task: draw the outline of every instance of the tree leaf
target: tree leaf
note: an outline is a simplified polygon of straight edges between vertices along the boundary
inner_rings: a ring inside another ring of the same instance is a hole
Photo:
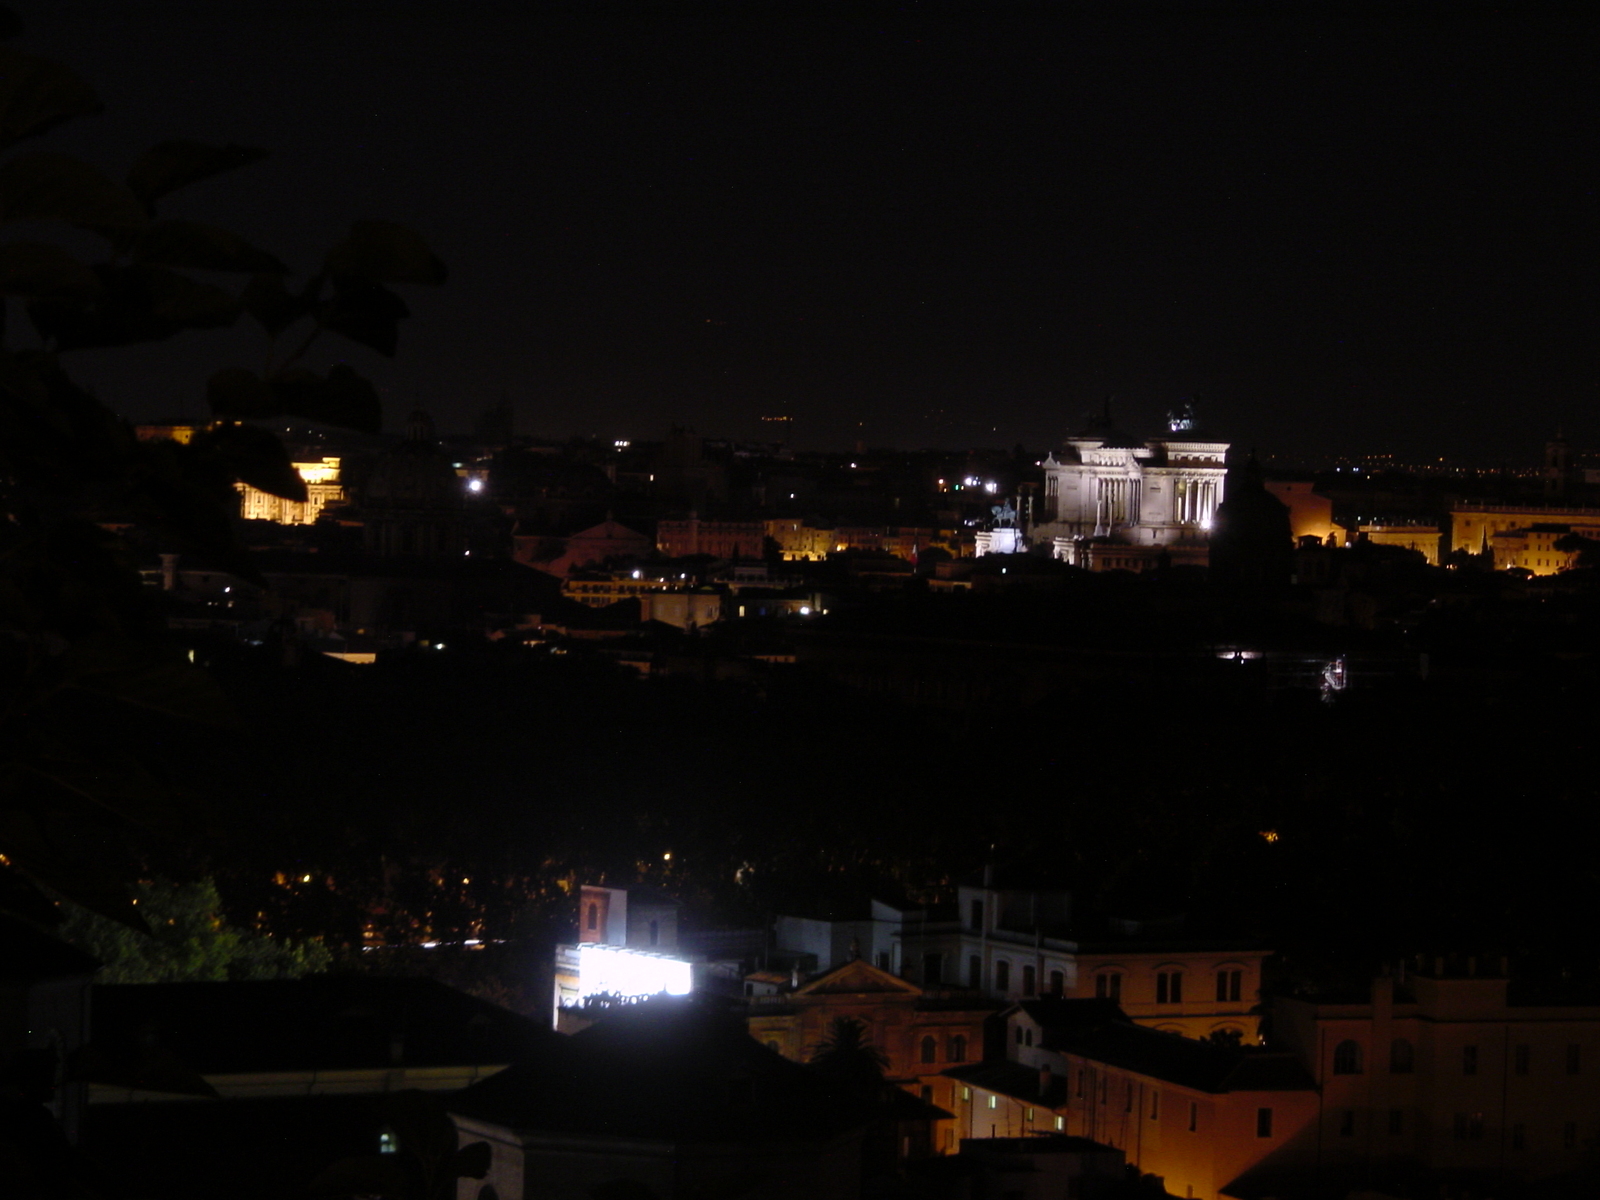
[[[93,90],[78,76],[64,65],[5,48],[0,48],[0,147],[9,146],[27,137],[39,134],[73,117],[101,112],[102,106]],[[3,31],[4,22],[0,19],[0,36],[7,36]]]
[[[446,282],[447,270],[419,234],[402,225],[387,221],[368,220],[355,222],[346,240],[332,248],[327,257],[326,267],[330,274],[386,283],[414,283],[437,285]]]
[[[313,277],[299,295],[290,292],[285,285],[283,272],[262,272],[255,275],[239,297],[245,309],[263,328],[270,336],[276,336],[289,326],[311,312],[322,283],[322,276]]]
[[[160,197],[190,184],[258,161],[266,156],[267,151],[231,144],[219,146],[187,140],[173,140],[159,144],[139,157],[128,173],[127,184],[132,193],[147,206]]]
[[[20,156],[0,166],[0,221],[37,220],[60,220],[96,230],[139,230],[147,223],[146,214],[133,194],[89,164],[67,155],[42,151]]]
[[[304,502],[308,497],[305,483],[295,469],[281,441],[271,433],[258,427],[239,424],[224,424],[211,429],[196,439],[197,443],[218,453],[227,467],[238,479],[264,492],[294,501]]]
[[[334,296],[319,307],[318,318],[323,326],[392,358],[396,350],[399,320],[409,316],[409,310],[400,297],[380,284],[357,278],[335,276]]]
[[[339,364],[330,370],[323,399],[323,415],[314,419],[367,433],[380,433],[382,428],[382,403],[373,385],[347,365]]]
[[[88,304],[46,299],[29,303],[28,313],[37,331],[60,350],[121,345],[162,340],[184,330],[223,327],[236,321],[242,306],[230,293],[155,264],[139,263],[124,267],[100,266],[94,268],[106,290],[100,299]]]
[[[211,411],[218,416],[245,419],[260,419],[278,415],[280,410],[274,393],[260,377],[246,368],[226,368],[213,374],[207,382],[207,399]]]
[[[131,249],[133,261],[157,263],[169,266],[229,272],[286,272],[287,268],[275,257],[254,247],[231,231],[196,221],[168,220],[153,223],[140,236]]]
[[[104,293],[104,285],[94,270],[57,246],[45,243],[11,243],[0,246],[0,293],[36,299],[46,298],[93,302]]]

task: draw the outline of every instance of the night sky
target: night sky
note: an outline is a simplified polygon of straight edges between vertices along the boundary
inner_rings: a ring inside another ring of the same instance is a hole
[[[801,447],[1054,445],[1108,395],[1129,432],[1153,434],[1165,409],[1192,395],[1218,436],[1279,456],[1382,452],[1526,462],[1559,426],[1580,445],[1600,445],[1596,390],[1594,39],[1587,24],[1489,13],[1280,20],[1214,7],[1088,9],[1129,15],[1065,20],[1052,7],[1002,4],[855,17],[786,6],[350,2],[196,3],[16,3],[30,29],[20,48],[69,63],[99,90],[109,111],[38,141],[122,172],[143,147],[174,136],[271,148],[267,161],[188,191],[165,211],[229,226],[306,269],[355,217],[389,217],[420,229],[453,270],[446,288],[409,290],[414,313],[394,363],[329,338],[311,357],[318,368],[344,357],[381,384],[392,428],[421,405],[448,431],[508,397],[522,433],[658,438],[675,422],[712,436],[781,437]],[[132,417],[199,412],[209,370],[262,360],[264,341],[245,328],[147,349],[79,355],[78,374]]]

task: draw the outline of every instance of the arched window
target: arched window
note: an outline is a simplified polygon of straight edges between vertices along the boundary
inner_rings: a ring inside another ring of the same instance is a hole
[[[1022,992],[1024,996],[1033,996],[1036,991],[1036,973],[1034,965],[1024,965],[1022,969]]]
[[[1362,1055],[1360,1046],[1355,1040],[1346,1039],[1335,1046],[1333,1061],[1333,1073],[1337,1075],[1356,1075],[1362,1073]]]
[[[1000,960],[995,963],[994,975],[995,991],[1002,993],[1008,992],[1010,987],[1010,965],[1008,961]]]
[[[967,1040],[965,1036],[960,1034],[950,1037],[948,1052],[949,1061],[956,1062],[966,1061],[967,1053]]]
[[[1064,973],[1059,970],[1052,970],[1049,975],[1049,986],[1051,995],[1059,997],[1064,994]]]
[[[1095,994],[1097,998],[1120,1000],[1122,974],[1115,972],[1104,972],[1095,977]]]
[[[587,930],[598,930],[598,904],[591,903],[587,906],[586,925]]]
[[[982,965],[980,955],[970,955],[968,963],[968,987],[974,990],[981,989],[981,973]]]
[[[920,1062],[930,1064],[936,1062],[936,1042],[933,1036],[925,1036],[920,1042]]]
[[[1395,1038],[1392,1043],[1390,1049],[1390,1072],[1394,1074],[1409,1074],[1414,1072],[1414,1049],[1412,1043],[1404,1038]]]

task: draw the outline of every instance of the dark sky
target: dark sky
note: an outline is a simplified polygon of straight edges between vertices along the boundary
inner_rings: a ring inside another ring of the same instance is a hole
[[[355,2],[19,3],[30,30],[21,47],[70,63],[101,91],[109,112],[47,139],[121,172],[142,147],[174,135],[268,146],[270,160],[187,192],[168,212],[227,224],[306,269],[355,217],[386,216],[422,230],[453,270],[445,289],[409,291],[415,313],[393,364],[330,339],[312,354],[317,367],[343,356],[382,384],[392,426],[419,404],[452,429],[506,395],[524,432],[658,438],[672,422],[741,438],[786,428],[799,446],[1053,445],[1109,394],[1130,432],[1153,433],[1165,408],[1193,395],[1219,435],[1275,455],[1393,452],[1525,461],[1560,426],[1582,445],[1600,445],[1596,389],[1594,40],[1585,24],[1479,15],[1273,20],[1216,8],[1117,8],[1118,17],[1063,19],[1053,7],[1003,4],[855,17],[784,6]],[[246,331],[82,358],[80,374],[135,416],[198,410],[209,369],[262,358],[262,341]]]

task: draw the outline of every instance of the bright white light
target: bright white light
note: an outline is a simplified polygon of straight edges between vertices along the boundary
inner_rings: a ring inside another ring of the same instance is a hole
[[[635,580],[641,579],[642,575],[642,571],[638,569],[634,569],[631,576]]]
[[[483,490],[484,485],[481,479],[474,478],[468,481],[467,487],[470,492],[478,493]]]
[[[1211,530],[1212,524],[1212,518],[1208,516],[1201,519],[1199,523],[1201,529],[1207,531]]]
[[[628,998],[646,997],[661,994],[688,995],[692,988],[691,969],[687,961],[625,948],[595,943],[579,944],[579,998],[600,994],[610,994]]]
[[[998,483],[991,481],[984,483],[985,490],[990,494],[996,494],[998,491]]]
[[[798,612],[802,615],[810,615],[812,611],[811,607],[807,605],[801,605]]]
[[[441,643],[437,643],[435,647],[436,649],[441,650],[445,649],[445,644]]]

